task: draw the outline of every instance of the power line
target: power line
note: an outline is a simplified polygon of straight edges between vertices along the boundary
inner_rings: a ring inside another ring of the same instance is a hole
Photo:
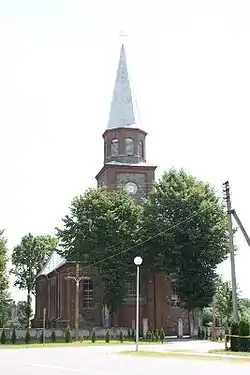
[[[93,267],[106,261],[116,257],[120,255],[130,251],[134,249],[139,246],[141,246],[149,242],[153,239],[172,230],[177,227],[183,224],[188,222],[202,212],[205,208],[199,210],[185,219],[175,224],[171,227],[156,234],[143,241],[123,250],[116,253],[99,261],[97,261],[87,266],[83,267],[83,269]]]

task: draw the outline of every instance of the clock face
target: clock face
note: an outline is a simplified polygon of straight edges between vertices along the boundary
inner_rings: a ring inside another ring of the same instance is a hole
[[[132,194],[132,195],[136,194],[136,193],[138,189],[138,185],[137,187],[136,183],[132,182],[128,182],[125,184],[125,188],[128,194]]]

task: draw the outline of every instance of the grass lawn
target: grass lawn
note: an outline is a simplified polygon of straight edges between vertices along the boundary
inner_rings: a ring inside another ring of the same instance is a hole
[[[235,355],[236,356],[250,357],[250,352],[232,352],[228,350],[220,349],[222,350],[210,350],[209,353],[220,354],[231,356]]]
[[[94,343],[92,343],[92,341],[87,339],[82,341],[76,341],[78,342],[73,341],[70,343],[65,343],[64,339],[59,340],[59,338],[56,343],[53,343],[48,339],[45,343],[44,347],[65,347],[98,346],[129,345],[135,345],[134,341],[130,341],[124,340],[123,344],[120,341],[112,340],[108,343],[107,343],[103,340],[99,339]],[[0,350],[3,349],[8,349],[29,348],[39,348],[43,347],[43,344],[35,340],[31,340],[30,344],[25,344],[25,342],[20,340],[21,341],[18,340],[15,345],[10,342],[5,343],[7,344],[0,344]],[[159,342],[151,342],[153,343],[145,342],[140,342],[140,345],[150,345],[159,344]]]
[[[228,357],[212,355],[194,354],[186,352],[184,355],[184,353],[174,352],[159,352],[149,351],[145,350],[145,351],[142,350],[138,352],[132,351],[123,351],[118,354],[127,355],[129,355],[141,357],[145,357],[166,358],[177,358],[190,360],[215,361],[222,361],[222,360],[226,361],[243,362],[250,361],[250,358],[249,358],[242,356],[242,358]],[[220,353],[215,353],[218,354]]]

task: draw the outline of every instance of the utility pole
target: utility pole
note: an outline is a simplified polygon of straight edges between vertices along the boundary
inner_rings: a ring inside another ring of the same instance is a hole
[[[233,312],[233,316],[235,321],[238,321],[238,313],[237,292],[236,276],[235,263],[235,251],[233,237],[232,216],[232,212],[230,195],[230,191],[229,182],[227,181],[223,184],[224,188],[225,198],[227,205],[228,227],[230,246],[230,253],[231,269],[232,291]]]
[[[78,334],[79,328],[79,285],[80,281],[85,277],[83,276],[79,276],[79,264],[80,263],[76,262],[76,275],[74,276],[67,276],[66,279],[71,279],[75,281],[76,288],[75,295],[75,340],[77,341]]]

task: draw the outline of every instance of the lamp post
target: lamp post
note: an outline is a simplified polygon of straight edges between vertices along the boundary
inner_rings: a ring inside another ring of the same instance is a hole
[[[139,338],[139,279],[140,281],[139,277],[140,273],[139,272],[140,265],[141,265],[143,260],[142,259],[140,256],[136,256],[134,259],[134,264],[136,265],[137,271],[137,275],[136,292],[136,352],[138,352]]]

